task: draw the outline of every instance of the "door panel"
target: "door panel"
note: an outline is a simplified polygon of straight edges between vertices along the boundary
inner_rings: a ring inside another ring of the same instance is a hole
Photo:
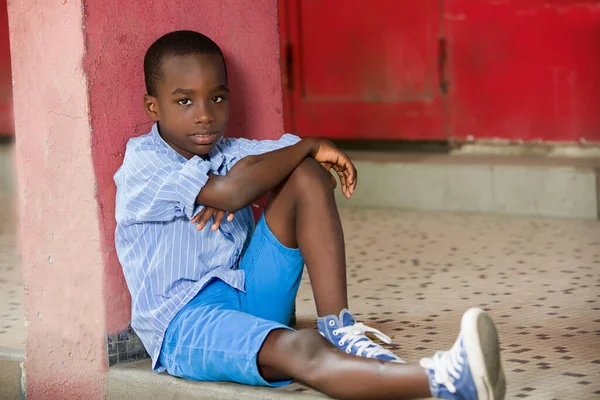
[[[8,21],[7,4],[6,0],[0,0],[0,136],[5,135],[12,135],[14,131],[12,105],[12,86],[11,67],[9,43],[9,34]]]
[[[600,2],[596,0],[505,0],[501,2],[474,0],[445,0],[445,25],[449,49],[448,72],[450,82],[448,97],[450,134],[456,138],[495,139],[518,141],[600,141],[600,56]]]
[[[438,0],[411,1],[407,0],[280,0],[280,16],[282,40],[282,65],[285,94],[286,128],[304,137],[317,136],[335,139],[445,139],[442,119],[444,110],[440,87],[439,45],[441,9]]]

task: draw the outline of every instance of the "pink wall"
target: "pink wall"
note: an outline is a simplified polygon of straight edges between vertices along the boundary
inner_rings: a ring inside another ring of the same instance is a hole
[[[145,50],[159,36],[172,30],[185,29],[197,30],[210,36],[223,48],[228,64],[231,90],[231,121],[228,135],[255,138],[273,138],[283,134],[282,99],[279,63],[279,39],[277,25],[277,0],[209,0],[181,3],[165,0],[150,2],[143,0],[122,1],[118,0],[86,0],[85,5],[85,28],[87,51],[84,64],[88,77],[91,113],[93,158],[96,173],[102,248],[105,264],[105,294],[107,301],[107,327],[112,333],[126,326],[130,317],[130,299],[114,249],[114,203],[115,189],[112,177],[121,162],[127,138],[148,132],[150,126],[141,106],[144,92],[142,63]]]
[[[81,3],[75,1],[53,0],[41,2],[34,0],[10,1],[9,13],[14,85],[17,172],[21,222],[21,231],[27,333],[25,366],[27,397],[31,399],[96,399],[105,397],[105,321],[103,291],[103,262],[100,250],[101,238],[97,216],[94,168],[93,168],[86,78],[81,63],[84,52],[84,39],[81,27],[82,15]]]
[[[114,188],[112,177],[121,162],[127,138],[147,132],[150,125],[142,110],[142,57],[149,44],[161,34],[177,29],[194,29],[212,36],[223,48],[229,62],[232,110],[229,134],[254,138],[275,138],[283,131],[276,0],[209,0],[180,4],[168,0],[123,2],[118,0],[50,1],[20,0],[9,4],[10,33],[13,58],[17,164],[21,207],[21,234],[26,296],[27,340],[26,376],[28,399],[104,398],[106,370],[105,339],[106,328],[113,333],[127,326],[130,316],[129,297],[114,250]]]

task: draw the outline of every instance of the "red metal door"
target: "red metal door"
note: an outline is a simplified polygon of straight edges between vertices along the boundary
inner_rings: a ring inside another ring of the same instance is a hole
[[[441,17],[440,0],[280,0],[280,29],[282,37],[282,65],[284,85],[286,129],[304,137],[317,136],[335,139],[418,139],[422,140],[445,139],[443,119],[444,108],[440,82],[439,39],[441,35]]]
[[[0,0],[0,136],[9,134],[12,135],[14,131],[12,107],[12,87],[11,66],[9,46],[8,16],[7,11],[7,0]]]
[[[600,0],[505,0],[501,1],[479,0],[445,0],[445,15],[444,26],[448,44],[448,75],[449,79],[448,108],[450,135],[457,138],[492,139],[519,141],[600,141]]]

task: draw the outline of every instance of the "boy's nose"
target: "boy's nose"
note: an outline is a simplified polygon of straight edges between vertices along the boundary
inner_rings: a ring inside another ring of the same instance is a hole
[[[198,112],[195,116],[195,123],[201,123],[205,124],[210,123],[214,121],[214,115],[211,111],[209,107],[204,106],[199,108]]]

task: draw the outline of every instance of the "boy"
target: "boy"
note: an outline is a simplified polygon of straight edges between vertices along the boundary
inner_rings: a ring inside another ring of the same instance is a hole
[[[331,170],[338,175],[344,195],[349,199],[358,183],[355,168],[346,155],[329,142],[286,135],[274,142],[223,138],[228,122],[228,88],[225,62],[220,48],[206,36],[190,31],[176,31],[159,38],[148,50],[143,63],[147,93],[144,99],[146,113],[155,123],[150,133],[130,140],[122,167],[117,171],[116,246],[132,298],[132,324],[153,359],[153,369],[188,379],[211,381],[230,381],[253,385],[282,386],[295,379],[336,398],[409,398],[434,396],[451,399],[503,399],[506,386],[500,360],[497,332],[491,319],[482,310],[472,309],[463,316],[460,337],[449,352],[440,352],[418,364],[406,364],[397,356],[369,339],[364,333],[373,333],[385,341],[390,341],[383,333],[356,322],[347,308],[345,254],[342,229],[334,199]],[[318,333],[311,330],[295,331],[288,327],[305,262],[311,280],[318,316]],[[271,198],[255,229],[249,204],[270,192]],[[212,219],[210,228],[204,226]]]

